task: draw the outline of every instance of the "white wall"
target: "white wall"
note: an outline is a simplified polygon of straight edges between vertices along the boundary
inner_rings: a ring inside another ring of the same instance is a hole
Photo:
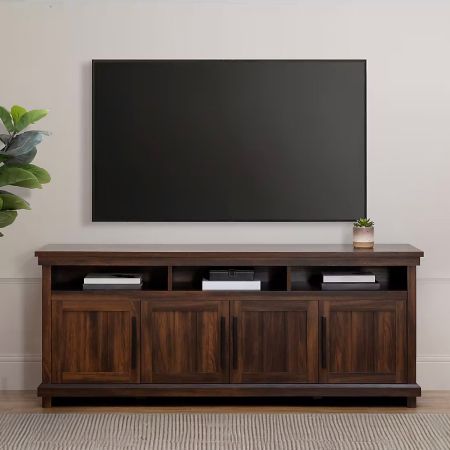
[[[48,107],[52,112],[39,126],[54,132],[40,147],[36,163],[48,168],[54,181],[43,190],[26,194],[33,206],[33,211],[23,213],[0,241],[0,389],[33,388],[39,381],[40,328],[38,267],[32,253],[45,243],[110,242],[163,243],[236,242],[260,243],[351,242],[351,226],[347,224],[96,224],[90,223],[90,106],[90,60],[97,58],[366,58],[368,62],[368,209],[376,224],[377,242],[409,242],[425,251],[426,256],[418,273],[418,378],[425,388],[450,388],[450,244],[448,231],[450,182],[450,58],[450,2],[434,0],[395,1],[256,1],[133,1],[93,0],[89,1],[0,0],[0,16],[2,38],[0,70],[0,104],[9,105],[16,103],[29,107]],[[127,149],[121,130],[110,130],[117,133],[117,149]],[[110,190],[127,188],[112,176]]]

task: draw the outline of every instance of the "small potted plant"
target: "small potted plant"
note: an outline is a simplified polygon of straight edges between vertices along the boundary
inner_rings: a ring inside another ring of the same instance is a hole
[[[361,218],[353,223],[353,248],[373,248],[374,244],[374,222],[369,218]]]

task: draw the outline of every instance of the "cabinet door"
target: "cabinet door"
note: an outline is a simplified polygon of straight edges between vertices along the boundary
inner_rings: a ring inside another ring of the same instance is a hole
[[[186,300],[143,301],[142,306],[142,381],[148,383],[217,383],[228,382],[228,341],[229,301],[199,300]]]
[[[405,304],[403,300],[372,300],[363,297],[355,300],[331,300],[321,302],[321,358],[320,381],[326,383],[401,383],[406,381],[406,346],[406,327]]]
[[[111,382],[118,383],[139,383],[139,301],[125,299],[121,297],[92,295],[84,293],[62,300],[54,300],[52,306],[52,382],[59,383]]]
[[[318,332],[317,301],[282,300],[232,301],[232,382],[237,383],[312,383],[317,382],[318,376],[317,370],[318,356],[317,352]]]

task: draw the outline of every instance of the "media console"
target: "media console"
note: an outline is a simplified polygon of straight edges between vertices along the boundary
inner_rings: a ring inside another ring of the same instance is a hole
[[[373,250],[355,249],[350,245],[49,245],[35,252],[42,269],[42,383],[37,390],[45,408],[51,406],[53,397],[125,397],[240,396],[244,397],[349,396],[403,397],[412,408],[421,392],[416,380],[416,269],[424,252],[408,245],[376,245]],[[201,282],[211,267],[235,268],[250,267],[262,283],[262,292],[201,292]],[[320,291],[320,276],[323,271],[346,269],[365,268],[374,273],[382,288],[378,291]],[[138,272],[144,275],[143,290],[82,291],[83,277],[90,272],[121,272]]]

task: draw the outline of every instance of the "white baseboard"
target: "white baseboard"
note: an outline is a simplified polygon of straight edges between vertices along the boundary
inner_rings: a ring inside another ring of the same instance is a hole
[[[0,390],[34,390],[41,382],[41,355],[0,355]]]
[[[435,356],[431,355],[429,356],[419,356],[417,359],[417,380],[419,385],[425,390],[450,390],[450,356],[446,355],[437,355]]]
[[[0,355],[0,364],[3,363],[21,363],[36,362],[40,363],[41,361],[41,355],[29,355],[23,354],[25,355]]]
[[[42,279],[38,278],[30,278],[4,277],[0,277],[0,284],[40,284]]]

